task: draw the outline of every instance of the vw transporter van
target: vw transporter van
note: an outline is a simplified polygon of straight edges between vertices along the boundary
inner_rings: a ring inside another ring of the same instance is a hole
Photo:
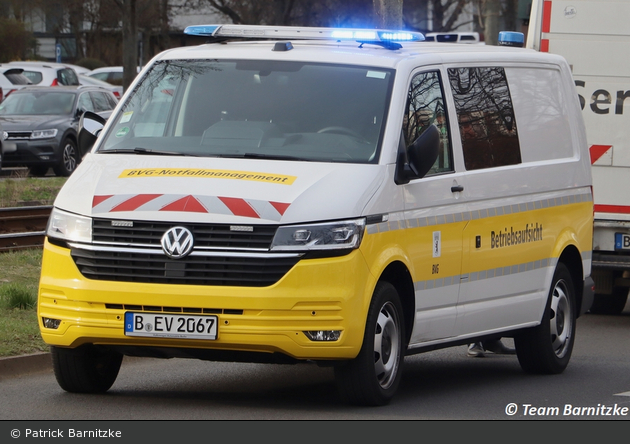
[[[95,117],[83,116],[83,134],[99,137],[56,198],[47,229],[37,311],[43,339],[50,345],[57,382],[68,392],[106,392],[114,383],[124,356],[286,364],[309,362],[333,367],[341,394],[352,404],[379,405],[389,403],[401,381],[404,356],[496,337],[513,337],[520,366],[529,373],[561,373],[569,362],[576,337],[576,319],[588,309],[593,299],[591,269],[593,210],[590,164],[580,106],[569,67],[562,57],[521,48],[424,42],[422,34],[379,30],[220,25],[191,27],[186,32],[208,36],[208,44],[169,50],[156,56],[140,73],[102,129]]]

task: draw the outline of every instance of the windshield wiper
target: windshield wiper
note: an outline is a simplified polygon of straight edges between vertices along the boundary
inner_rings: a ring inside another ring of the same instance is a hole
[[[153,150],[139,147],[132,149],[122,149],[102,150],[98,153],[117,154],[142,154],[157,155],[180,156],[190,156],[197,157],[197,155],[189,153],[181,152],[169,151]]]
[[[137,147],[133,151],[134,153],[139,154],[159,155],[182,156],[192,156],[197,157],[196,155],[188,153],[171,151],[167,151],[155,150]]]
[[[216,157],[227,158],[233,158],[256,159],[280,160],[295,161],[313,161],[310,159],[299,157],[284,155],[265,154],[259,153],[246,153],[242,154],[220,154]]]

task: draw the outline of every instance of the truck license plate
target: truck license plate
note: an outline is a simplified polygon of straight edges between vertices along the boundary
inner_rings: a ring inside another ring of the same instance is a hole
[[[179,314],[145,313],[125,312],[125,335],[130,336],[188,339],[198,339],[215,340],[217,337],[217,316],[208,316]]]
[[[629,250],[630,248],[630,234],[620,233],[616,233],[615,236],[615,250]]]

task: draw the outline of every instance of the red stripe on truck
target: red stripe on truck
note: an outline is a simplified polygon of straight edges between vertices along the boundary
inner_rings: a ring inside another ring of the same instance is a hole
[[[239,216],[257,218],[261,218],[258,214],[245,200],[238,198],[218,197],[229,209],[233,214]]]
[[[161,194],[142,194],[133,197],[119,204],[110,210],[111,212],[124,211],[133,211],[144,204],[156,198],[161,196]]]
[[[589,149],[591,160],[591,164],[593,164],[607,152],[613,146],[607,145],[592,145]]]
[[[540,46],[540,52],[549,52],[549,40],[547,39],[541,39]]]
[[[543,33],[549,33],[550,31],[551,15],[552,6],[552,2],[550,1],[544,1],[543,6],[542,30]]]
[[[594,212],[607,213],[611,213],[630,214],[630,206],[618,205],[610,205],[594,204]]]
[[[208,210],[193,196],[188,196],[184,197],[167,205],[160,209],[160,211],[170,211],[193,212],[208,213]]]

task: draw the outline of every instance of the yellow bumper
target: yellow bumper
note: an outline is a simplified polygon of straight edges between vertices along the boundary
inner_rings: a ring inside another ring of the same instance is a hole
[[[129,346],[176,347],[241,351],[280,352],[298,359],[349,359],[357,355],[362,343],[365,319],[372,290],[375,284],[361,253],[357,250],[348,255],[335,258],[303,260],[296,265],[275,285],[267,287],[229,287],[150,284],[90,280],[81,275],[70,255],[70,250],[45,242],[38,301],[38,316],[42,337],[47,344],[72,348],[86,343]],[[143,311],[156,312],[158,307],[213,310],[218,316],[217,340],[129,337],[124,334],[124,314],[128,311]],[[332,342],[313,342],[302,332],[314,330],[341,330],[340,340]],[[57,329],[45,328],[42,321],[43,317],[62,320]]]

